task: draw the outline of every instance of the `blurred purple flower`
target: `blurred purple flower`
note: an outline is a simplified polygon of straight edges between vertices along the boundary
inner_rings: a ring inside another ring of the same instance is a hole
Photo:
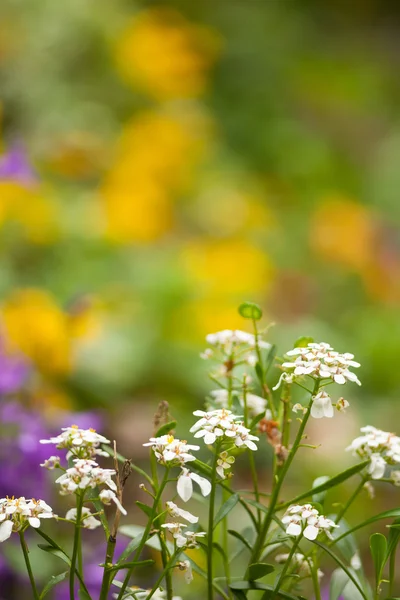
[[[17,182],[23,185],[31,186],[36,180],[36,176],[29,162],[24,147],[19,143],[14,143],[7,152],[0,156],[0,180],[7,180]]]
[[[21,388],[25,382],[29,373],[30,368],[27,361],[21,355],[10,354],[5,351],[4,344],[0,337],[0,395],[7,394],[14,392]]]

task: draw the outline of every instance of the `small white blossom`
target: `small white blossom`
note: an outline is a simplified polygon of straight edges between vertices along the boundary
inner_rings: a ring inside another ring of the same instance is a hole
[[[184,548],[187,544],[187,539],[182,530],[187,526],[177,522],[167,523],[161,525],[161,527],[167,529],[171,534],[175,540],[176,544],[178,548]]]
[[[206,340],[208,344],[217,348],[228,354],[232,354],[236,348],[246,346],[253,350],[256,346],[256,339],[254,335],[240,330],[223,330],[218,332],[206,335]],[[262,340],[259,335],[258,340],[258,347],[265,349],[270,349],[272,345]]]
[[[264,412],[266,412],[265,417],[268,421],[272,418],[271,411],[267,407],[267,400],[264,398],[254,394],[248,393],[246,395],[246,402],[248,411],[251,416],[255,417]],[[244,409],[244,400],[242,396],[240,399],[240,404]]]
[[[145,447],[151,447],[155,454],[158,461],[162,464],[170,466],[181,466],[188,462],[196,460],[196,458],[190,452],[199,450],[199,446],[187,444],[187,442],[176,438],[172,435],[165,435],[163,436],[150,438],[150,441],[144,444]]]
[[[40,466],[45,468],[49,470],[54,470],[54,469],[59,467],[60,465],[60,458],[57,456],[50,456],[49,458],[44,461],[44,463],[41,463]]]
[[[12,532],[17,532],[23,530],[29,525],[35,528],[40,527],[40,520],[55,517],[50,506],[43,500],[36,500],[34,499],[26,500],[24,496],[19,498],[4,498],[0,499],[0,542],[4,541],[10,537]]]
[[[386,466],[400,464],[400,438],[392,433],[383,431],[371,426],[366,426],[360,429],[364,435],[360,436],[354,440],[346,450],[352,451],[353,455],[358,456],[363,459],[368,459],[371,461],[368,467],[368,472],[372,479],[377,480],[383,478],[385,474]]]
[[[62,428],[62,433],[47,440],[45,439],[39,441],[43,444],[55,444],[58,449],[68,449],[67,458],[74,456],[84,459],[88,459],[93,458],[97,455],[104,456],[110,456],[104,451],[99,448],[100,444],[105,443],[111,443],[108,439],[98,433],[93,429],[80,429],[76,424],[66,428]]]
[[[257,450],[255,443],[259,438],[251,434],[249,430],[242,424],[241,417],[235,416],[230,410],[224,409],[219,409],[207,412],[199,410],[192,413],[196,416],[202,417],[191,427],[190,432],[194,433],[194,438],[203,438],[206,445],[211,445],[218,439],[222,442],[233,442],[238,448],[245,446],[252,450]]]
[[[177,491],[182,500],[186,502],[192,497],[193,491],[193,481],[199,485],[201,492],[203,496],[208,496],[211,491],[211,483],[206,479],[202,477],[195,473],[190,472],[187,468],[182,468],[182,472],[178,478],[177,485]]]
[[[361,386],[360,381],[350,368],[357,368],[361,365],[353,360],[355,355],[348,353],[341,354],[335,351],[329,344],[323,343],[310,343],[305,347],[295,348],[287,353],[287,357],[295,357],[294,361],[287,361],[282,364],[282,368],[290,373],[293,378],[300,377],[307,375],[319,380],[330,379],[339,384],[342,385],[349,381],[354,382]],[[279,387],[281,381],[287,379],[283,375],[275,388]]]
[[[292,411],[296,413],[301,412],[304,414],[307,412],[307,408],[300,404],[301,403],[297,403],[293,406]]]
[[[337,401],[336,405],[336,409],[340,412],[345,412],[348,407],[350,406],[349,402],[342,397]]]
[[[180,562],[179,561],[178,566],[179,570],[184,571],[185,575],[185,580],[187,584],[190,584],[193,580],[193,576],[191,563],[189,560],[185,560]]]
[[[120,502],[115,492],[109,489],[104,489],[100,492],[99,496],[100,500],[103,504],[108,505],[112,502],[116,505],[120,512],[126,516],[127,512]]]
[[[292,384],[295,378],[294,374],[286,373],[288,372],[283,372],[280,376],[278,381],[276,385],[271,390],[276,391],[280,387],[282,383]]]
[[[86,459],[74,459],[74,466],[66,470],[56,481],[61,486],[60,495],[67,495],[72,494],[80,490],[84,490],[88,488],[94,488],[104,484],[116,492],[116,485],[111,477],[117,473],[112,469],[102,469],[95,461]]]
[[[312,505],[307,504],[305,505],[296,505],[289,507],[285,515],[282,519],[282,523],[286,525],[286,534],[298,537],[297,536],[302,535],[311,541],[316,539],[319,533],[323,531],[330,537],[330,529],[338,527],[333,521],[320,514]]]
[[[324,391],[320,391],[314,398],[310,413],[312,417],[317,419],[325,417],[330,418],[334,417],[334,412],[331,399],[329,395]]]
[[[180,517],[193,524],[198,522],[199,518],[191,514],[190,512],[180,508],[172,501],[168,501],[166,502],[168,513],[174,518]]]
[[[96,528],[101,525],[101,521],[100,521],[94,517],[89,508],[83,506],[82,511],[81,523],[84,528],[92,530]],[[72,521],[76,522],[77,509],[72,507],[66,514],[65,518]]]

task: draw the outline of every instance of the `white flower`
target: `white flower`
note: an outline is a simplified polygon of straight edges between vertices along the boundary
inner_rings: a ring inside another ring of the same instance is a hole
[[[330,535],[330,529],[338,526],[331,520],[322,515],[310,504],[304,505],[296,505],[289,507],[286,514],[282,519],[282,523],[287,525],[286,532],[288,535],[297,536],[302,535],[311,541],[316,539],[316,538],[321,531],[325,531],[328,536]]]
[[[191,563],[189,560],[185,560],[180,562],[179,561],[178,566],[179,570],[184,571],[185,575],[185,580],[187,584],[190,584],[193,580],[193,576]]]
[[[211,491],[211,483],[206,479],[202,477],[195,473],[190,472],[187,468],[182,468],[182,472],[178,479],[177,484],[177,491],[182,500],[186,502],[192,497],[193,491],[193,481],[199,485],[201,492],[203,496],[208,496]]]
[[[61,486],[60,494],[65,495],[72,494],[79,490],[84,490],[88,488],[93,488],[105,484],[114,491],[117,489],[115,484],[111,477],[117,473],[112,469],[102,469],[95,461],[86,459],[74,459],[74,466],[66,470],[56,481]]]
[[[310,413],[312,417],[317,419],[325,417],[332,418],[334,414],[332,403],[330,396],[324,391],[320,391],[314,398]]]
[[[380,479],[384,477],[386,465],[393,465],[400,464],[400,438],[392,433],[383,431],[371,426],[366,426],[360,429],[364,435],[360,436],[354,440],[346,450],[363,459],[369,459],[371,462],[368,468],[368,472],[373,480]]]
[[[127,512],[122,505],[119,500],[115,492],[111,490],[107,489],[104,489],[100,492],[99,497],[102,503],[106,505],[109,505],[111,501],[115,503],[120,512],[126,516]]]
[[[360,570],[362,566],[361,560],[359,554],[356,552],[352,557],[350,561],[351,567],[355,570]]]
[[[62,428],[62,433],[47,440],[40,440],[40,443],[45,444],[55,444],[58,449],[68,449],[67,458],[71,456],[76,456],[79,458],[90,459],[97,455],[105,456],[109,456],[106,452],[99,449],[100,444],[105,443],[111,443],[108,439],[98,433],[93,429],[80,429],[77,425],[73,425],[66,428]]]
[[[81,523],[83,527],[92,530],[96,528],[101,525],[101,521],[100,521],[94,517],[89,508],[83,506],[82,511]],[[66,514],[65,518],[72,521],[76,522],[77,509],[72,507]]]
[[[178,548],[184,548],[187,544],[187,539],[181,529],[187,526],[177,522],[173,523],[165,523],[160,527],[167,529],[172,535],[175,540],[176,544]]]
[[[235,457],[229,455],[227,451],[224,451],[219,454],[219,458],[217,460],[217,466],[216,470],[219,475],[222,479],[225,479],[225,475],[224,471],[230,469],[235,461]]]
[[[174,518],[180,517],[193,524],[198,522],[199,518],[193,515],[189,512],[185,510],[178,507],[175,503],[171,501],[166,502],[168,513]]]
[[[218,332],[206,335],[206,339],[207,343],[218,348],[228,354],[231,354],[237,346],[247,346],[253,350],[256,346],[256,339],[254,335],[240,330],[223,330]],[[258,347],[265,349],[270,349],[272,345],[262,340],[259,335],[258,340]]]
[[[235,416],[230,410],[224,409],[219,409],[211,411],[195,411],[193,415],[201,417],[191,428],[190,432],[194,433],[195,438],[203,438],[205,444],[209,445],[214,443],[218,438],[222,442],[232,442],[238,447],[245,446],[252,450],[257,450],[255,443],[259,438],[251,434],[249,429],[242,425],[241,417]]]
[[[165,435],[155,438],[150,438],[150,441],[144,444],[145,447],[152,447],[158,461],[162,464],[170,466],[181,466],[188,462],[196,460],[190,452],[199,450],[199,446],[195,445],[190,445],[185,441],[177,439],[172,435]]]
[[[57,456],[51,456],[42,463],[41,462],[40,466],[48,469],[49,470],[54,470],[54,469],[59,467],[60,465],[60,458]]]
[[[206,532],[199,532],[187,531],[186,533],[185,531],[187,549],[188,548],[197,548],[198,546],[197,542],[197,538],[201,538],[207,536]]]
[[[296,413],[301,412],[304,414],[307,412],[307,408],[303,406],[299,403],[297,403],[293,406],[292,411]]]
[[[246,402],[248,411],[251,416],[257,416],[262,413],[266,411],[265,419],[270,420],[272,416],[270,410],[267,410],[267,400],[264,398],[254,394],[248,393],[246,395]],[[244,401],[243,396],[240,400],[241,405],[244,409]]]
[[[296,348],[286,353],[290,357],[295,357],[294,361],[287,361],[282,364],[282,368],[289,371],[293,378],[300,377],[307,375],[319,380],[330,379],[341,385],[345,384],[347,380],[361,385],[360,381],[354,373],[350,371],[350,367],[357,368],[361,365],[353,360],[354,355],[347,353],[341,354],[333,350],[332,347],[325,343],[310,343],[305,347]],[[285,379],[282,375],[280,380],[275,388],[279,387],[281,381]]]
[[[18,532],[29,525],[35,528],[40,527],[40,520],[55,517],[50,506],[43,500],[26,500],[24,496],[16,499],[12,498],[4,498],[0,499],[0,542],[4,541],[11,536],[12,531]]]
[[[276,391],[281,385],[284,382],[288,384],[292,384],[295,378],[294,375],[289,373],[283,372],[280,376],[278,381],[276,385],[271,390]]]

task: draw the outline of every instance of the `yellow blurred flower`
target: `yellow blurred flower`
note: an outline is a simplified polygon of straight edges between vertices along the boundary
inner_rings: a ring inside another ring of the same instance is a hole
[[[65,375],[72,369],[74,344],[76,338],[82,336],[86,337],[91,336],[98,332],[98,323],[94,323],[94,316],[91,312],[91,306],[75,303],[70,312],[63,311],[52,296],[46,292],[38,289],[23,289],[15,291],[2,307],[2,317],[7,337],[12,344],[31,359],[38,369],[47,374]]]
[[[2,181],[0,184],[0,225],[9,222],[17,224],[28,241],[37,244],[46,244],[54,242],[58,236],[58,227],[56,209],[54,203],[43,189],[35,187],[30,188],[25,187],[18,183]]]
[[[239,299],[249,294],[265,294],[269,289],[273,279],[274,270],[269,258],[266,254],[248,241],[240,239],[230,239],[228,240],[197,240],[187,244],[182,254],[183,263],[193,283],[201,289],[212,295],[235,296]]]
[[[215,34],[206,28],[191,24],[180,13],[168,8],[152,8],[139,13],[126,28],[117,44],[116,51],[117,65],[122,76],[126,81],[143,90],[159,100],[181,97],[196,97],[205,90],[207,72],[216,56],[219,43]]]
[[[114,163],[107,175],[100,191],[105,211],[106,228],[108,236],[113,240],[123,243],[134,241],[151,242],[159,238],[173,226],[173,195],[187,188],[191,180],[193,169],[201,157],[204,144],[204,137],[198,135],[199,127],[199,119],[190,115],[184,115],[179,118],[166,112],[146,112],[137,116],[125,129],[117,147]]]
[[[368,267],[373,256],[374,246],[374,235],[373,216],[367,208],[348,198],[340,195],[335,195],[323,198],[311,219],[310,226],[310,241],[314,251],[325,259],[342,265],[348,268],[360,271]]]

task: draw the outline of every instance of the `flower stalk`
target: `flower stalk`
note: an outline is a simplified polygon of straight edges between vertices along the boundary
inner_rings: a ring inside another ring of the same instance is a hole
[[[36,585],[31,565],[29,557],[29,550],[24,536],[24,532],[22,529],[19,533],[20,543],[24,558],[25,563],[29,578],[32,590],[34,600],[39,600],[39,594]]]

